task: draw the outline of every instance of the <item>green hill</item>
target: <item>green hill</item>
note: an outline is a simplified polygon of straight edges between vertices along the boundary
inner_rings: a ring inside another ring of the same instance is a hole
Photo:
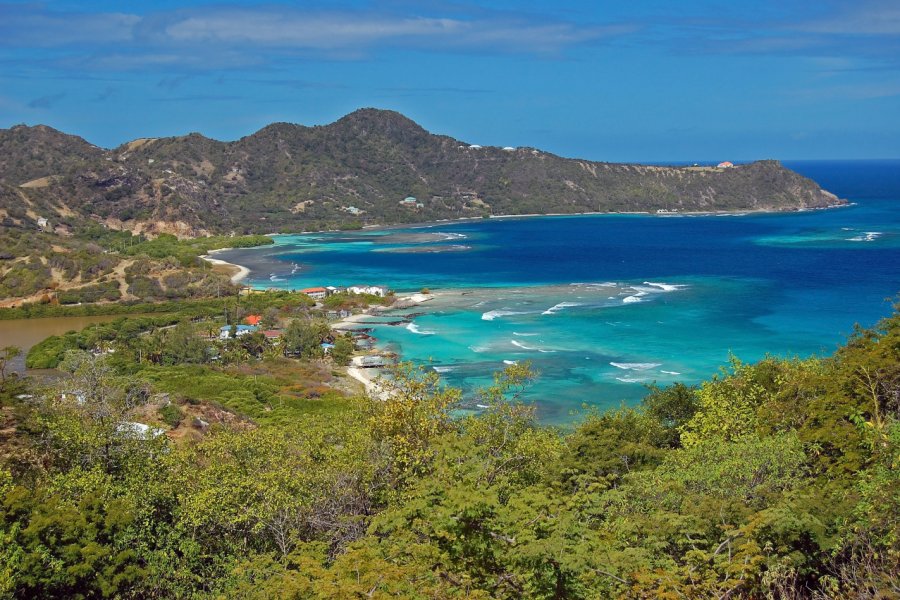
[[[385,224],[505,214],[641,211],[792,210],[823,207],[842,202],[811,181],[770,160],[725,169],[614,164],[564,158],[532,148],[476,147],[448,136],[433,135],[397,112],[363,108],[327,126],[307,127],[277,122],[235,142],[219,142],[198,134],[169,138],[136,140],[112,150],[101,150],[74,136],[68,136],[44,126],[18,126],[0,133],[0,212],[6,226],[28,226],[35,218],[26,210],[71,227],[84,220],[96,220],[116,229],[187,236],[211,233],[293,231],[351,224]],[[407,206],[399,202],[409,196],[417,198]]]

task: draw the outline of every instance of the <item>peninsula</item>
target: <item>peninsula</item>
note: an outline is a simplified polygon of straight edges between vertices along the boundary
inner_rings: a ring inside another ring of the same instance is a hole
[[[736,166],[727,161],[708,166],[666,167],[598,162],[560,157],[531,147],[486,147],[431,133],[397,112],[362,108],[327,126],[307,127],[284,123],[273,124],[235,142],[219,142],[195,133],[180,137],[134,140],[110,151],[45,126],[17,126],[0,132],[0,212],[4,227],[39,227],[69,231],[87,220],[138,234],[172,233],[180,237],[218,234],[287,232],[357,226],[406,223],[479,216],[598,212],[631,212],[792,210],[826,207],[843,203],[812,181],[769,160]]]

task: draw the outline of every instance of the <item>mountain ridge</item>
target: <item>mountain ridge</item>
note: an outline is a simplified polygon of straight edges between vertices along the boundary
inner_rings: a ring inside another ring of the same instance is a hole
[[[70,230],[85,222],[99,222],[111,228],[152,235],[171,232],[183,237],[221,233],[266,233],[510,214],[606,212],[799,210],[842,204],[838,198],[775,161],[760,161],[727,169],[708,167],[665,167],[565,158],[530,147],[506,148],[473,146],[449,136],[432,134],[401,113],[364,107],[327,125],[309,126],[280,122],[268,125],[237,140],[225,143],[196,133],[165,138],[141,138],[104,150],[80,138],[45,126],[17,126],[0,132],[0,218],[6,227],[32,227],[39,216]]]

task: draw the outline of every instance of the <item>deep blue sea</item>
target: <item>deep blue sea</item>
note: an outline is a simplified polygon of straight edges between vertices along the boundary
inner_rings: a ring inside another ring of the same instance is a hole
[[[260,287],[298,288],[316,285],[384,284],[398,291],[416,291],[424,287],[439,292],[437,299],[401,313],[422,312],[409,326],[375,325],[379,344],[440,373],[448,383],[470,391],[490,381],[491,374],[513,361],[530,361],[541,376],[529,393],[545,423],[566,423],[577,417],[584,405],[604,408],[639,401],[649,383],[696,382],[712,376],[733,355],[748,362],[770,354],[785,356],[825,355],[846,339],[857,322],[867,327],[891,312],[891,301],[900,291],[900,160],[785,162],[787,166],[817,181],[826,189],[856,204],[847,208],[796,213],[735,216],[589,216],[494,219],[358,232],[279,236],[275,247],[225,252],[221,257],[251,267],[250,283]]]

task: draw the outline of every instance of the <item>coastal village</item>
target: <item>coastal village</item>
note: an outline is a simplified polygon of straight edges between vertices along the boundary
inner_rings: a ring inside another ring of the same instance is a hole
[[[126,333],[121,324],[99,324],[83,333],[72,332],[51,340],[47,347],[37,346],[28,353],[28,368],[59,369],[73,349],[100,359],[116,360],[135,354],[139,363],[151,369],[181,364],[208,365],[228,372],[250,370],[269,377],[275,372],[283,373],[290,385],[283,391],[306,401],[336,394],[354,395],[361,386],[371,397],[385,397],[386,392],[378,381],[383,369],[395,363],[397,356],[376,348],[369,321],[389,311],[412,307],[431,298],[430,294],[417,293],[398,298],[387,286],[363,284],[344,287],[317,286],[294,290],[242,288],[225,311],[194,316],[174,315],[130,317],[135,326]],[[138,410],[126,424],[129,436],[144,439],[165,435],[172,438],[203,434],[210,425],[233,419],[234,411],[252,415],[247,406],[230,404],[193,406],[180,385],[171,390],[161,386],[144,412]],[[372,322],[393,325],[407,323],[417,315],[400,312]],[[184,415],[166,429],[159,416],[170,413]],[[65,393],[77,399],[81,388],[66,389]],[[265,400],[263,413],[276,409]],[[308,379],[318,382],[314,386],[296,382]]]
[[[320,347],[324,355],[330,354],[334,347],[334,338],[341,334],[349,334],[356,348],[370,349],[374,343],[367,328],[356,328],[351,325],[353,317],[393,307],[397,302],[389,288],[381,285],[355,285],[346,287],[326,286],[316,286],[292,291],[292,293],[303,295],[315,302],[312,310],[322,315],[330,324],[331,334],[320,342]],[[224,340],[260,333],[273,345],[279,345],[281,338],[284,334],[284,328],[265,328],[262,315],[249,314],[239,323],[222,325],[219,329],[218,338]],[[257,289],[250,286],[243,286],[239,294],[243,296],[283,291],[276,288],[264,289]],[[375,299],[389,302],[387,306],[373,303]],[[329,298],[335,299],[328,305],[322,302]]]

